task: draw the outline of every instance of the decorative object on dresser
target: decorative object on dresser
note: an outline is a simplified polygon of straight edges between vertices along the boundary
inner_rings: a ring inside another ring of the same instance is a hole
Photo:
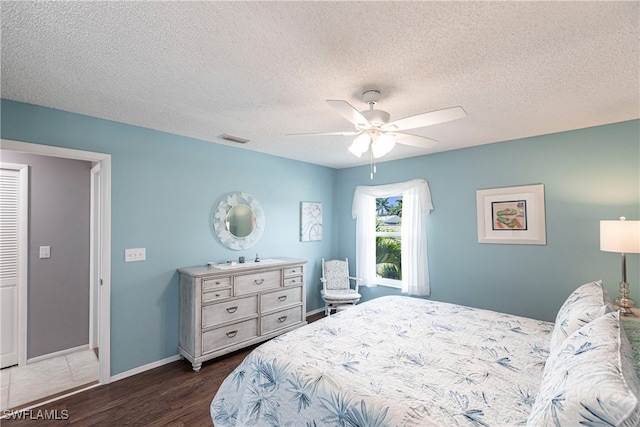
[[[606,220],[600,221],[600,247],[601,251],[616,252],[621,254],[621,262],[622,280],[620,283],[620,296],[615,299],[614,303],[619,309],[623,315],[631,315],[631,308],[635,306],[635,301],[629,297],[629,286],[626,280],[626,253],[640,253],[640,221],[626,221],[626,217],[620,217],[620,221],[612,220]]]
[[[213,228],[220,242],[228,248],[234,250],[243,250],[251,247],[258,241],[264,231],[265,223],[265,219],[264,212],[260,203],[248,193],[240,192],[226,194],[218,204],[212,219]]]
[[[251,262],[182,268],[178,270],[180,275],[179,353],[191,362],[195,372],[199,371],[203,362],[290,331],[306,324],[305,260],[290,258],[273,258]]]

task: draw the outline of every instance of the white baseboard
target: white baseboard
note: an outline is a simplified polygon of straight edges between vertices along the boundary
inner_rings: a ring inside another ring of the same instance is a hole
[[[89,345],[83,345],[47,354],[28,359],[27,364],[33,363],[44,360],[59,356],[76,352],[89,349]]]
[[[147,371],[179,360],[183,357],[177,354],[176,355],[141,366],[115,375],[110,378],[111,382],[117,381]]]

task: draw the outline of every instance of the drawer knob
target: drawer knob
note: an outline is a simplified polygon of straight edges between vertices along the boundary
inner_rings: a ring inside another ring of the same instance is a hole
[[[286,300],[287,298],[287,296],[286,295],[278,297],[279,301],[281,301],[281,302]]]
[[[278,317],[278,321],[281,323],[284,322],[287,318],[287,316],[283,316],[279,318]]]
[[[237,311],[238,307],[239,306],[235,306],[233,307],[229,307],[225,310],[229,313],[233,313]]]
[[[253,280],[255,281],[253,282],[257,285],[261,285],[264,281],[264,279],[262,278],[260,279]]]
[[[230,338],[232,338],[236,336],[238,331],[239,330],[236,330],[228,332],[225,334]]]
[[[222,282],[219,281],[214,282],[218,285]]]
[[[215,297],[220,297],[220,295],[221,294],[217,293],[216,292]]]

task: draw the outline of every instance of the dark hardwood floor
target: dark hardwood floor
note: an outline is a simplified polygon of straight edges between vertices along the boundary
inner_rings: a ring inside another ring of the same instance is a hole
[[[224,379],[244,358],[255,347],[251,347],[204,363],[199,373],[193,371],[189,362],[185,360],[177,361],[106,385],[100,386],[54,402],[40,406],[24,413],[17,412],[16,416],[22,415],[25,419],[21,420],[9,419],[2,420],[2,426],[40,426],[44,425],[59,426],[73,425],[88,426],[146,426],[151,425],[166,426],[212,426],[209,414],[209,406],[213,397]],[[44,417],[57,419],[43,422]]]
[[[24,412],[17,412],[13,418],[4,419],[0,421],[1,426],[110,426],[212,426],[209,411],[209,406],[216,392],[227,375],[233,371],[256,345],[204,363],[199,373],[193,372],[190,362],[183,359],[106,385],[100,386]],[[311,322],[323,317],[323,313],[311,316],[307,320]],[[23,419],[14,419],[21,415]]]

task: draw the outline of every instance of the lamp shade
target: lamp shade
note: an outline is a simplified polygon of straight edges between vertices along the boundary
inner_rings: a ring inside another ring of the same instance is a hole
[[[640,221],[627,221],[622,218],[619,220],[606,220],[600,221],[600,247],[601,251],[624,253],[640,253]]]

